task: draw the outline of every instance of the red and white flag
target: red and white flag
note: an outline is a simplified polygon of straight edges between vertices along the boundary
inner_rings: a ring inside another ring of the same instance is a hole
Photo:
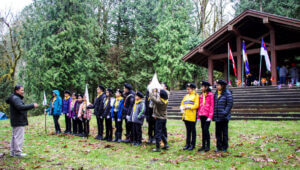
[[[232,60],[233,67],[235,76],[237,76],[237,73],[234,59],[232,53],[229,43],[228,44],[228,56],[229,60]]]

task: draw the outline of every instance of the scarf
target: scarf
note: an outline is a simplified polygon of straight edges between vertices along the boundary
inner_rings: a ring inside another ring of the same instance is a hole
[[[69,96],[67,97],[65,97],[64,100],[66,101],[71,97]]]
[[[106,98],[105,103],[105,107],[106,107],[110,98]]]
[[[165,104],[169,103],[168,102],[168,100],[166,99],[161,98],[162,102]]]
[[[116,100],[114,107],[117,108],[119,106],[119,102],[124,98],[121,96],[119,97],[117,97]]]
[[[136,109],[137,104],[141,102],[143,100],[141,99],[137,100],[135,100],[135,105],[134,103],[133,111],[137,110]]]
[[[218,99],[221,95],[222,91],[219,91],[218,89]]]
[[[205,100],[207,93],[208,92],[205,92],[201,95],[203,95],[203,107],[205,104]]]
[[[189,95],[196,94],[194,89],[190,94],[189,92]]]
[[[99,98],[103,93],[104,92],[100,92],[99,94],[98,92],[97,98]]]
[[[51,102],[51,108],[54,108],[54,101],[55,101],[57,97],[55,96],[54,96]]]

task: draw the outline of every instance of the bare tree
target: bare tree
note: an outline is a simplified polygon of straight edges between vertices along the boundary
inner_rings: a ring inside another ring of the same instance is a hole
[[[0,14],[0,22],[1,26],[0,31],[0,53],[2,62],[1,63],[1,69],[6,70],[8,70],[8,72],[0,76],[0,83],[6,80],[12,82],[12,85],[15,85],[15,76],[18,62],[21,58],[23,54],[23,53],[20,40],[21,39],[20,28],[20,22],[19,18],[18,18],[12,14],[11,10],[7,10],[9,11],[4,14]]]

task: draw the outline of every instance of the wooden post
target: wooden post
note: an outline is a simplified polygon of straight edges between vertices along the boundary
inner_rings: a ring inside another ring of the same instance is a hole
[[[228,81],[228,61],[229,60],[225,59],[224,66],[224,80],[227,81]]]
[[[214,81],[213,78],[213,60],[209,58],[208,59],[208,82],[213,86],[214,85],[213,82]]]
[[[237,50],[236,48],[237,54],[237,77],[239,81],[242,81],[242,56],[241,58],[242,53],[241,48],[242,48],[241,41],[241,37],[239,36],[237,36],[236,43],[237,45],[236,46]]]
[[[274,28],[270,30],[270,41],[271,57],[271,75],[273,79],[272,84],[273,85],[277,85],[277,59],[275,45],[276,47],[275,36],[275,32]]]

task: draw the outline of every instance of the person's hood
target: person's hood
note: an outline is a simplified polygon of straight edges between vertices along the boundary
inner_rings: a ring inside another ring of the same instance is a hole
[[[60,92],[58,90],[53,90],[52,93],[55,93],[58,98],[60,94]]]
[[[12,97],[16,95],[17,96],[21,98],[22,100],[23,98],[24,97],[16,93],[14,94],[12,94],[4,101],[8,104],[10,104]]]

